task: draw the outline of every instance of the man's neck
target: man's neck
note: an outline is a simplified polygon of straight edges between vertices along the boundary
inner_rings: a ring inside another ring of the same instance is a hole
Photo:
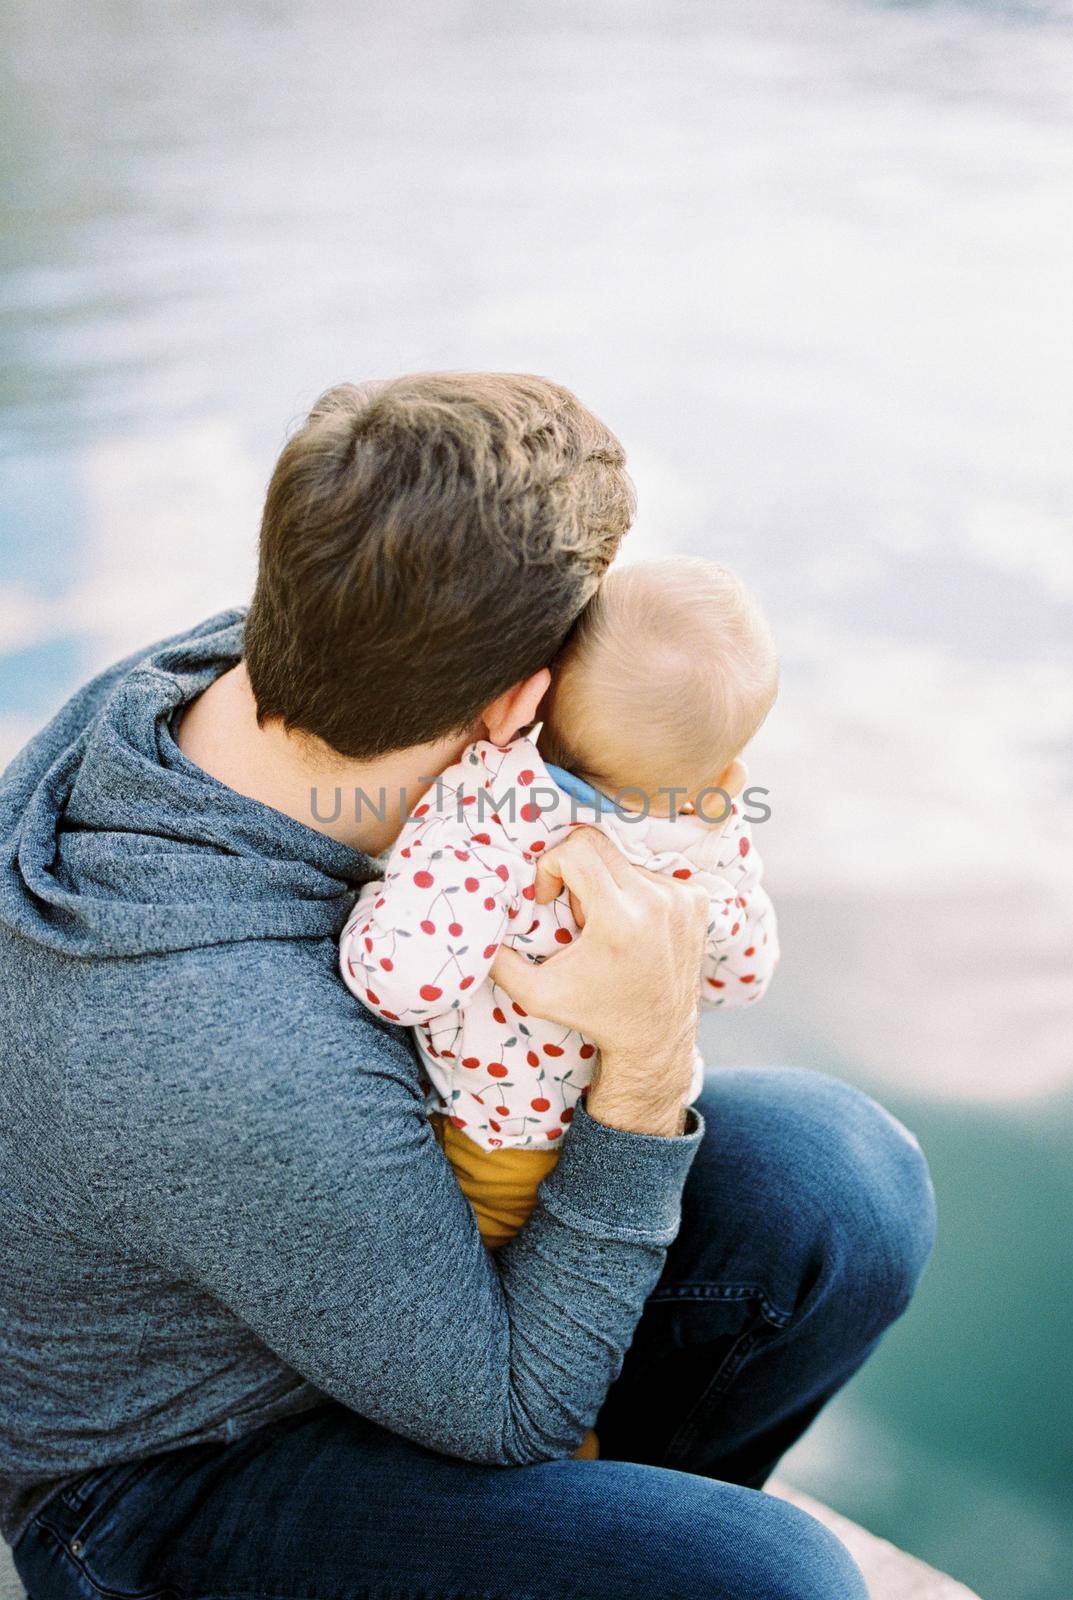
[[[367,762],[346,760],[315,739],[286,731],[278,720],[258,724],[255,701],[244,666],[241,662],[215,680],[184,712],[178,736],[179,746],[188,759],[225,785],[355,849],[377,856],[394,841],[406,817],[433,778],[455,761],[470,740],[464,735],[391,753]]]

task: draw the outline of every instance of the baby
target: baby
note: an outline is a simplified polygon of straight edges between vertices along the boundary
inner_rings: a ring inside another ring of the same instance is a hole
[[[770,631],[754,599],[735,576],[710,562],[675,560],[612,569],[555,664],[538,743],[521,736],[503,748],[478,739],[416,805],[389,856],[385,877],[363,889],[341,938],[341,973],[355,995],[382,1018],[413,1027],[434,1126],[490,1249],[499,1247],[523,1225],[596,1065],[596,1046],[576,1031],[525,1012],[490,976],[500,944],[506,942],[539,962],[569,945],[579,932],[565,891],[548,905],[535,902],[538,858],[582,822],[598,827],[635,863],[679,879],[697,878],[709,895],[711,912],[699,988],[701,1002],[727,1007],[754,1003],[766,989],[778,956],[775,919],[747,822],[732,801],[746,782],[740,754],[768,714],[777,689],[777,659]],[[689,1098],[700,1091],[699,1063]]]

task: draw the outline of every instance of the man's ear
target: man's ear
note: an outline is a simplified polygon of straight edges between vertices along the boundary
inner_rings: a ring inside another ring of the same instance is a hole
[[[481,719],[488,738],[499,746],[509,742],[519,730],[527,727],[535,721],[539,705],[550,685],[551,675],[548,667],[542,669],[505,691],[485,708]]]

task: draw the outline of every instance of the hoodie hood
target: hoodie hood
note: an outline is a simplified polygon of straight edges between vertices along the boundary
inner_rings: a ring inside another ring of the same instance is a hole
[[[0,927],[23,939],[75,957],[127,957],[261,938],[333,938],[342,925],[356,888],[377,871],[368,857],[220,784],[184,757],[172,734],[178,712],[241,657],[244,613],[233,610],[123,661],[86,685],[12,762],[0,781]]]

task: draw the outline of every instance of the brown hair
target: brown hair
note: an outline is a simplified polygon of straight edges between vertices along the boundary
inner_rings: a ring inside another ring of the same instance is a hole
[[[263,515],[258,580],[245,627],[245,659],[260,721],[279,717],[287,728],[315,735],[344,758],[365,759],[465,730],[499,693],[549,664],[610,563],[632,518],[634,499],[622,448],[614,435],[565,388],[530,374],[431,373],[327,391],[285,447],[272,474]]]

